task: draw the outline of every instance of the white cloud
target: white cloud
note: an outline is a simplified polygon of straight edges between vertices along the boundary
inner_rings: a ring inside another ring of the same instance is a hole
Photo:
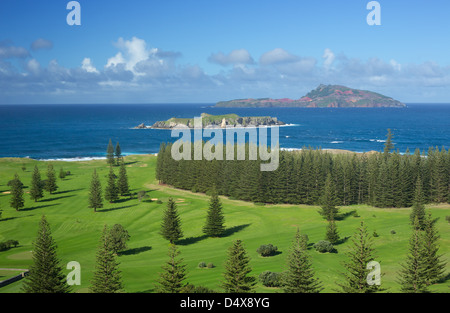
[[[232,50],[229,54],[225,54],[221,52],[212,54],[211,55],[208,59],[208,61],[224,66],[231,65],[236,65],[251,64],[255,63],[249,52],[245,49],[238,49],[236,50]]]
[[[264,65],[278,64],[285,63],[294,62],[296,61],[300,58],[290,53],[285,50],[280,48],[277,48],[263,54],[260,58],[260,63]]]
[[[335,55],[330,49],[326,48],[322,57],[324,59],[323,64],[324,68],[328,70],[331,66],[333,63],[335,59]]]
[[[99,73],[97,69],[93,66],[90,58],[84,58],[82,62],[82,70],[83,68],[86,72],[93,73]]]

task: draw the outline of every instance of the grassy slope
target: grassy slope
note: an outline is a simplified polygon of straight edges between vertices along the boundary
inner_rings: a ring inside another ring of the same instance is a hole
[[[108,169],[104,161],[74,162],[53,162],[57,173],[61,166],[73,173],[63,181],[58,180],[59,190],[34,204],[25,193],[26,207],[18,213],[9,207],[10,195],[2,193],[9,190],[7,183],[17,171],[25,185],[29,184],[33,167],[37,163],[44,179],[47,163],[30,160],[0,159],[0,207],[3,211],[3,218],[0,222],[0,240],[17,239],[21,246],[0,253],[0,268],[27,268],[31,262],[31,243],[35,238],[39,219],[44,213],[49,220],[58,248],[59,257],[64,265],[71,261],[78,261],[81,265],[81,285],[73,289],[79,292],[87,291],[94,267],[97,243],[104,224],[111,225],[119,222],[130,232],[129,250],[119,258],[126,292],[152,292],[163,262],[167,259],[168,243],[159,235],[160,221],[168,196],[177,200],[185,237],[180,243],[181,254],[187,265],[189,282],[195,285],[202,285],[219,290],[227,250],[233,240],[242,239],[252,259],[251,264],[255,276],[265,270],[280,271],[284,269],[285,259],[297,226],[309,237],[311,244],[324,238],[326,224],[317,212],[318,208],[313,206],[274,205],[258,206],[250,203],[222,198],[228,232],[225,238],[204,238],[202,231],[208,205],[208,197],[202,195],[158,185],[154,179],[154,171],[156,160],[155,156],[130,156],[126,158],[129,180],[133,191],[150,190],[149,197],[161,199],[163,204],[126,199],[114,204],[105,203],[104,208],[95,213],[87,207],[88,188],[93,169],[97,168],[104,188]],[[399,292],[395,275],[406,254],[410,232],[408,221],[410,209],[380,209],[361,205],[341,208],[343,213],[356,209],[361,217],[357,218],[350,216],[337,223],[341,237],[351,236],[362,219],[367,223],[370,234],[375,230],[379,235],[374,241],[383,275],[382,284],[392,292]],[[346,259],[345,252],[351,244],[350,240],[337,246],[338,254],[321,254],[310,250],[318,277],[324,282],[325,291],[332,293],[343,269],[342,262]],[[450,215],[450,205],[430,205],[433,215],[440,218],[437,225],[441,236],[441,251],[450,268],[450,227],[444,216]],[[276,245],[282,253],[270,258],[262,258],[255,252],[259,245],[270,243]],[[20,291],[21,282],[0,288],[0,293]],[[434,291],[449,292],[448,281],[432,287]],[[200,269],[196,266],[202,261],[216,265],[214,269]],[[258,284],[257,292],[275,292],[274,288],[266,288]],[[23,162],[28,166],[25,173],[20,169]],[[395,230],[397,234],[391,235],[390,230]]]

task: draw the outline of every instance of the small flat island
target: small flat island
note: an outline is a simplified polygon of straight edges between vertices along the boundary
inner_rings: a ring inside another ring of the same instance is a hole
[[[203,128],[215,128],[238,127],[247,127],[270,126],[277,126],[284,125],[286,124],[275,117],[265,116],[245,117],[241,117],[236,114],[214,115],[203,113],[201,115]],[[159,121],[150,126],[148,126],[143,123],[133,128],[136,129],[170,129],[178,127],[185,127],[194,128],[194,118],[177,118],[173,117],[165,121]]]

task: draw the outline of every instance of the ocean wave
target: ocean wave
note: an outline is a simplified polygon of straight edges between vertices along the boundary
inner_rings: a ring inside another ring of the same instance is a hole
[[[333,141],[329,143],[333,144],[339,144],[344,142],[342,141]]]
[[[372,142],[384,143],[387,141],[385,140],[371,139],[368,140]]]

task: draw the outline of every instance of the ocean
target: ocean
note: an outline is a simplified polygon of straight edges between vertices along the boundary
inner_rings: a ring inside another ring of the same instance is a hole
[[[157,153],[162,142],[173,142],[179,138],[171,138],[171,130],[147,129],[132,129],[143,122],[148,126],[159,120],[166,120],[172,117],[198,117],[201,113],[218,114],[236,113],[241,116],[270,116],[275,117],[291,126],[279,128],[280,147],[284,149],[299,149],[305,147],[328,149],[344,149],[358,152],[383,151],[388,127],[393,131],[395,148],[404,153],[408,147],[412,153],[417,148],[425,151],[430,147],[450,149],[450,104],[408,104],[407,108],[284,108],[214,108],[212,104],[126,104],[118,105],[97,104],[93,105],[0,105],[0,157],[26,157],[41,160],[75,160],[97,158],[104,158],[109,138],[115,146],[118,141],[124,155]]]

